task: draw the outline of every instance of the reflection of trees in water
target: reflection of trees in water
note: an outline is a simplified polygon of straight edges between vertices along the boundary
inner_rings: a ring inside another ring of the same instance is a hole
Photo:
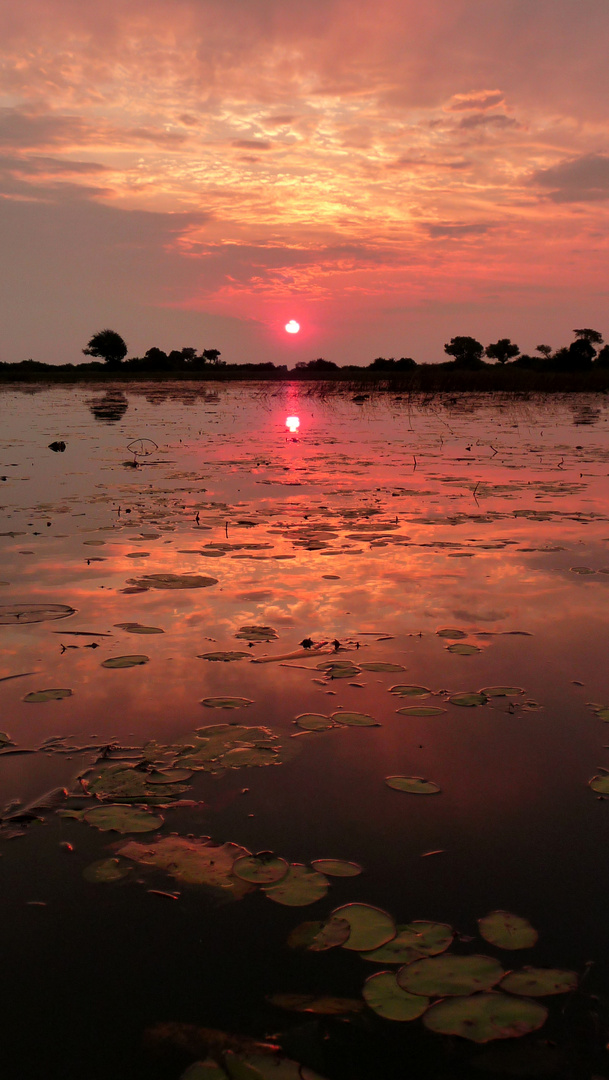
[[[150,404],[158,404],[167,401],[175,401],[187,406],[195,404],[199,401],[217,403],[220,399],[218,393],[197,387],[171,386],[171,383],[164,386],[156,386],[145,391],[145,399]]]
[[[573,422],[574,426],[593,425],[597,423],[601,417],[601,409],[584,404],[576,406],[572,409],[573,415]]]
[[[121,419],[125,414],[129,405],[128,401],[124,393],[120,390],[113,389],[105,392],[102,397],[92,399],[87,402],[89,408],[95,419],[107,423],[113,423]]]

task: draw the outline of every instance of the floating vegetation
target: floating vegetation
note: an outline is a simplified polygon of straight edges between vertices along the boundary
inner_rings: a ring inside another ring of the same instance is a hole
[[[94,883],[112,883],[121,880],[130,874],[132,869],[131,866],[121,863],[119,859],[115,858],[108,858],[93,862],[83,870],[83,877],[88,881]]]
[[[140,590],[147,590],[152,589],[163,590],[196,589],[210,587],[218,583],[218,579],[201,575],[177,574],[159,574],[146,575],[139,578],[128,579],[128,585],[135,587]]]
[[[187,790],[189,786],[179,782],[171,781],[160,783],[155,780],[151,783],[151,777],[148,771],[119,762],[102,761],[81,776],[81,784],[88,793],[104,799],[111,799],[126,802],[164,802]]]
[[[145,635],[148,634],[161,634],[165,632],[160,628],[143,625],[137,622],[115,623],[115,627],[125,630],[126,632]]]
[[[523,694],[524,690],[522,688],[509,686],[494,686],[490,687],[484,687],[478,692],[488,698],[517,696]]]
[[[500,963],[493,958],[481,955],[460,956],[448,954],[428,957],[416,961],[400,969],[397,974],[398,984],[409,992],[430,997],[442,997],[471,994],[494,987],[504,976],[505,972]]]
[[[433,782],[420,777],[396,776],[390,776],[385,778],[385,784],[391,788],[403,792],[426,795],[438,793],[441,791],[440,787]]]
[[[449,702],[454,705],[464,707],[472,707],[485,704],[487,700],[487,695],[482,691],[480,692],[466,692],[453,695],[448,698]]]
[[[26,624],[63,619],[75,614],[75,609],[67,605],[59,604],[30,604],[26,603],[16,605],[6,604],[0,605],[0,625],[9,625]]]
[[[237,639],[246,640],[254,644],[255,643],[269,642],[277,639],[278,635],[276,631],[271,627],[260,625],[247,625],[239,628],[235,635]]]
[[[331,913],[333,917],[343,919],[349,924],[350,932],[342,947],[351,951],[362,952],[377,949],[395,937],[397,930],[393,918],[385,911],[374,906],[360,903],[350,903],[334,909]]]
[[[327,730],[335,726],[334,721],[329,717],[323,714],[305,713],[296,717],[294,723],[303,730],[312,731],[322,731]]]
[[[500,989],[516,994],[521,994],[525,996],[547,996],[571,992],[578,988],[578,976],[576,972],[567,970],[531,967],[527,966],[521,970],[509,972],[500,983]]]
[[[198,657],[209,661],[228,662],[236,661],[250,657],[250,653],[239,651],[221,651],[219,652],[212,652],[204,654],[199,654]]]
[[[233,874],[233,865],[238,857],[249,854],[245,849],[234,843],[214,844],[210,838],[188,838],[177,836],[165,836],[148,845],[133,841],[128,841],[116,850],[119,855],[145,866],[150,866],[164,871],[177,880],[185,883],[208,886],[223,891],[238,900],[254,887]]]
[[[355,665],[350,661],[328,661],[317,664],[317,669],[324,672],[330,679],[337,679],[354,678],[361,673],[361,668]]]
[[[415,717],[430,717],[439,715],[445,713],[447,710],[443,708],[434,706],[409,706],[396,710],[397,714]]]
[[[592,790],[602,795],[609,795],[609,773],[604,773],[602,774],[593,776],[588,783]]]
[[[264,889],[269,899],[286,906],[307,906],[316,902],[326,895],[329,883],[324,875],[302,864],[291,864],[287,873],[279,882]]]
[[[350,924],[345,920],[331,915],[326,921],[311,921],[303,922],[292,931],[287,939],[287,943],[290,948],[297,950],[305,950],[315,952],[323,951],[340,946],[347,940],[350,932]]]
[[[243,880],[257,884],[268,884],[277,882],[287,875],[289,868],[287,861],[271,852],[261,852],[255,855],[244,855],[236,859],[233,865],[233,873]]]
[[[482,651],[477,645],[460,642],[458,642],[448,646],[446,650],[452,653],[460,655],[472,655]]]
[[[433,1032],[449,1035],[457,1035],[477,1043],[485,1043],[495,1039],[503,1039],[523,1036],[538,1029],[544,1024],[548,1014],[547,1009],[537,1003],[497,993],[482,993],[475,996],[442,1001],[432,1006],[423,1017],[423,1025]]]
[[[254,703],[252,699],[241,697],[211,697],[202,699],[200,703],[205,706],[210,708],[233,709],[245,707]]]
[[[459,629],[453,628],[441,628],[436,631],[437,636],[448,639],[458,640],[467,637],[467,633]]]
[[[265,765],[278,763],[281,759],[281,747],[277,741],[277,737],[268,728],[223,724],[200,728],[190,735],[184,736],[182,745],[178,744],[169,749],[169,756],[172,763],[195,770],[213,772],[223,767],[236,767],[249,764]],[[160,753],[162,748],[153,747],[150,752],[151,760]]]
[[[354,877],[360,875],[362,871],[362,867],[358,864],[354,862],[343,860],[322,858],[311,861],[311,866],[316,870],[328,876],[341,878]]]
[[[150,658],[144,654],[132,654],[122,656],[112,657],[102,662],[101,666],[105,668],[116,669],[128,668],[145,664],[149,662]]]
[[[83,811],[82,816],[83,820],[101,831],[115,831],[121,833],[140,833],[158,830],[163,824],[165,819],[160,815],[156,816],[147,811],[136,808],[123,804],[108,804]]]
[[[536,944],[538,937],[538,933],[527,919],[502,910],[497,910],[478,920],[479,932],[486,941],[500,948],[509,950],[529,948]]]
[[[386,944],[377,949],[361,953],[362,958],[376,963],[405,965],[425,956],[437,955],[446,951],[452,943],[454,936],[453,928],[447,924],[418,920],[411,923],[398,926],[396,936]]]
[[[73,690],[66,688],[51,688],[29,693],[22,699],[28,703],[41,703],[51,701],[61,700],[73,695]]]
[[[404,685],[398,684],[389,688],[389,693],[399,697],[412,698],[423,698],[429,696],[432,692],[431,690],[425,687],[414,685]]]
[[[344,710],[331,714],[331,719],[340,725],[358,727],[365,727],[380,726],[378,722],[372,717],[366,714]]]
[[[393,673],[406,670],[402,665],[393,663],[386,663],[378,661],[380,662],[359,663],[360,670],[375,672],[389,672]]]

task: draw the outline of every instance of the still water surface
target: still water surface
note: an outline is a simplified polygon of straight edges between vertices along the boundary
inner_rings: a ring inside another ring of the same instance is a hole
[[[257,1039],[274,1037],[308,1077],[346,1080],[543,1074],[567,1077],[607,1076],[609,809],[588,782],[609,767],[602,707],[609,705],[609,412],[605,397],[409,399],[384,394],[356,403],[350,394],[325,396],[300,386],[158,384],[127,387],[4,389],[0,397],[0,674],[1,726],[11,740],[0,753],[3,1034],[7,1078],[177,1080],[202,1053],[175,1024],[211,1028]],[[547,1025],[525,1038],[480,1046],[379,1017],[371,1010],[331,1018],[279,1008],[269,997],[290,992],[361,999],[363,980],[383,968],[342,947],[314,953],[290,949],[285,940],[302,920],[324,920],[334,908],[353,902],[377,905],[401,924],[432,919],[455,928],[454,953],[495,955],[507,970],[529,964],[586,973],[579,994],[546,999]],[[118,852],[124,843],[151,845],[172,833],[276,853],[292,864],[330,857],[360,864],[361,876],[328,878],[327,894],[304,907],[274,903],[264,892],[196,885]],[[79,777],[112,761],[160,775],[200,728],[218,723],[258,728],[258,766],[239,756],[206,765],[160,797],[138,799],[165,819],[160,829],[143,834],[107,832],[62,813],[100,804],[84,792]],[[509,953],[481,940],[476,920],[497,908],[524,916],[540,932],[536,947]],[[335,723],[325,731],[303,731],[295,717],[345,711],[371,717],[377,727]],[[305,638],[341,644],[337,651],[257,664],[254,659],[293,652]],[[392,790],[386,776],[429,778],[441,791],[432,797]],[[82,874],[92,863],[110,857],[126,873],[119,881],[89,881]],[[471,707],[449,698],[497,685],[515,691]],[[329,660],[354,662],[348,678],[331,677],[317,666]],[[105,660],[137,654],[146,660],[128,668],[104,667]],[[58,700],[28,701],[26,696],[57,688],[72,692]],[[217,697],[250,701],[232,710],[201,703]],[[389,693],[395,685],[426,688],[420,698]],[[23,819],[21,812],[62,787],[48,805]],[[442,710],[428,717],[397,712],[416,705]],[[225,650],[245,654],[229,662],[202,657]],[[301,421],[295,435],[285,425],[294,415]],[[530,1055],[518,1067],[514,1047]]]

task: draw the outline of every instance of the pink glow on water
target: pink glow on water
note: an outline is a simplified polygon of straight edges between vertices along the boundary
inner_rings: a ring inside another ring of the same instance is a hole
[[[286,420],[286,426],[291,433],[296,433],[300,426],[300,419],[296,416],[289,416]]]

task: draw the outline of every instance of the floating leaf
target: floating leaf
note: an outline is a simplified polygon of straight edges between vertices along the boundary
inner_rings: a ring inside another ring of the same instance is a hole
[[[436,631],[437,636],[443,638],[456,640],[465,638],[467,636],[466,632],[459,629],[451,628],[441,628]]]
[[[163,590],[204,588],[212,586],[218,583],[218,579],[201,575],[151,574],[135,579],[128,579],[128,584],[141,589],[158,589]]]
[[[347,726],[363,727],[380,726],[374,718],[366,714],[357,712],[341,711],[331,714],[331,718],[339,724]]]
[[[414,685],[405,685],[399,684],[389,688],[389,692],[396,696],[408,698],[412,697],[417,698],[421,698],[429,696],[431,694],[431,690],[425,687]]]
[[[447,647],[447,651],[460,655],[472,655],[481,652],[481,649],[475,645],[458,642]]]
[[[302,949],[310,951],[324,951],[342,945],[348,938],[350,931],[350,924],[345,920],[331,915],[326,921],[310,921],[302,923],[291,932],[287,940],[288,947],[295,949]]]
[[[102,831],[115,831],[121,833],[140,833],[158,830],[163,824],[165,819],[161,816],[156,816],[144,810],[136,809],[126,804],[109,804],[95,807],[84,812],[84,821]]]
[[[121,864],[119,859],[113,858],[98,860],[86,867],[83,871],[83,877],[88,881],[94,883],[111,883],[122,879],[130,873],[132,868],[127,865]]]
[[[219,661],[228,662],[235,661],[249,657],[249,653],[241,651],[220,651],[218,652],[212,652],[204,654],[199,654],[198,658],[205,659],[209,661]]]
[[[138,634],[161,634],[165,632],[160,628],[148,626],[135,622],[126,622],[128,623],[114,624],[115,627],[123,629],[128,632]]]
[[[280,760],[277,752],[269,754],[268,750],[273,750],[276,738],[268,728],[226,724],[220,724],[197,729],[195,733],[183,737],[183,746],[178,745],[173,748],[176,758],[176,763],[197,770],[214,771],[226,764],[236,767],[239,758],[233,751],[252,751],[256,749],[266,752],[262,754],[249,754],[242,764],[272,764]],[[154,747],[151,751],[153,761],[159,749]]]
[[[335,726],[331,718],[323,714],[305,713],[296,717],[295,722],[297,726],[304,730],[315,731],[327,730]]]
[[[466,707],[471,707],[485,704],[487,700],[487,695],[482,692],[477,693],[473,692],[465,692],[454,695],[449,698],[450,703],[454,705]]]
[[[385,911],[371,905],[359,903],[350,903],[335,909],[331,915],[348,921],[350,928],[350,934],[343,947],[349,950],[361,952],[376,949],[385,944],[396,936],[396,928],[393,918]]]
[[[181,768],[172,768],[168,769],[163,769],[153,772],[147,774],[147,781],[151,784],[165,784],[185,781],[191,778],[193,774],[192,770]]]
[[[255,855],[245,855],[238,858],[233,865],[233,873],[243,880],[258,884],[266,884],[276,882],[285,877],[289,869],[287,861],[271,852],[262,852]]]
[[[322,1015],[341,1015],[362,1011],[363,1003],[357,999],[343,998],[331,996],[316,996],[311,994],[285,993],[271,995],[267,998],[269,1002],[286,1010],[307,1013],[312,1013]]]
[[[398,926],[396,937],[378,949],[360,954],[364,959],[376,962],[385,963],[408,964],[424,956],[436,955],[445,951],[452,943],[454,935],[452,927],[447,924],[418,920],[403,926]]]
[[[22,699],[26,702],[31,703],[38,703],[64,699],[73,695],[73,690],[66,688],[51,688],[29,693]]]
[[[539,1029],[545,1023],[548,1013],[546,1008],[534,1002],[497,993],[475,995],[471,997],[459,997],[436,1003],[424,1014],[423,1025],[436,1033],[461,1036],[477,1043],[485,1043],[492,1040],[519,1037]]]
[[[509,950],[526,948],[530,948],[537,942],[538,934],[527,919],[502,910],[497,910],[478,920],[479,932],[486,941],[500,948]]]
[[[275,748],[269,747],[254,747],[237,747],[228,751],[223,755],[221,760],[223,766],[235,768],[244,767],[262,767],[278,763],[278,752]]]
[[[400,987],[393,972],[387,971],[377,973],[369,977],[364,984],[362,995],[368,1006],[379,1015],[387,1019],[397,1021],[411,1021],[422,1015],[429,1006],[429,998],[411,994]]]
[[[277,631],[270,627],[261,625],[247,625],[241,627],[235,635],[236,639],[241,639],[249,641],[253,643],[260,642],[270,642],[278,638]]]
[[[102,662],[101,666],[105,668],[119,669],[142,665],[148,662],[150,658],[142,653],[122,656],[112,657]]]
[[[286,906],[307,906],[317,901],[326,895],[329,883],[324,875],[302,864],[291,864],[285,877],[276,884],[264,889],[267,896],[276,902]]]
[[[67,605],[57,604],[6,604],[0,605],[0,625],[10,625],[27,624],[62,619],[75,614],[75,609]]]
[[[591,789],[598,793],[605,795],[609,795],[609,774],[604,774],[600,775],[596,775],[588,782]]]
[[[351,861],[321,858],[311,861],[311,866],[316,870],[329,876],[342,877],[351,877],[358,876],[362,871],[362,867],[358,864]]]
[[[407,716],[426,717],[436,716],[446,712],[444,708],[429,706],[410,706],[395,710],[398,714]]]
[[[332,679],[354,678],[361,673],[360,667],[349,661],[329,661],[317,665],[318,670],[324,671],[326,675]]]
[[[609,722],[609,706],[594,706],[593,710],[598,718],[605,722]]]
[[[241,697],[211,697],[202,699],[201,704],[211,708],[234,709],[244,707],[253,704],[253,700]]]
[[[149,773],[121,762],[117,763],[102,761],[82,776],[81,781],[87,792],[98,797],[129,802],[163,802],[187,790],[188,784],[151,782]]]
[[[585,566],[573,566],[575,567],[570,567],[570,571],[577,574],[584,576],[589,575],[593,575],[597,572],[595,570],[589,567]]]
[[[437,793],[441,790],[437,784],[420,777],[395,776],[385,777],[385,784],[391,788],[403,792],[428,795]]]
[[[410,992],[432,997],[464,995],[491,988],[501,980],[505,973],[499,962],[493,958],[481,955],[464,956],[442,955],[422,959],[400,969],[397,975],[399,985]]]
[[[479,692],[481,694],[486,695],[487,698],[516,696],[524,693],[523,689],[518,687],[500,686],[482,688]]]
[[[188,838],[176,836],[165,836],[148,845],[135,841],[128,841],[117,850],[119,854],[136,862],[163,870],[180,881],[192,884],[206,885],[226,891],[239,898],[252,888],[232,873],[233,865],[237,858],[249,852],[235,843],[215,844],[208,838]]]
[[[361,670],[376,672],[397,672],[406,670],[402,665],[394,663],[387,663],[378,661],[380,662],[359,663]]]
[[[501,982],[499,988],[514,994],[521,994],[527,996],[546,996],[570,992],[578,988],[578,976],[576,972],[567,970],[531,967],[527,966],[521,970],[509,972]]]

